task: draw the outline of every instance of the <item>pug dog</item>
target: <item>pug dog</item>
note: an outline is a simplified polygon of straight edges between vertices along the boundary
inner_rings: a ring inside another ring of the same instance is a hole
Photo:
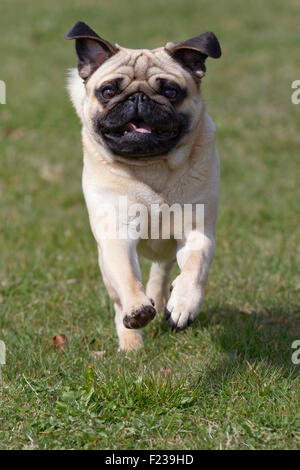
[[[141,331],[155,316],[157,311],[164,309],[165,318],[173,330],[183,330],[194,321],[199,313],[210,266],[215,250],[215,235],[219,195],[219,158],[215,140],[216,129],[213,121],[207,112],[201,94],[201,82],[206,70],[205,62],[208,57],[220,58],[221,50],[218,40],[211,31],[178,43],[170,43],[155,49],[128,49],[104,40],[83,22],[78,22],[64,35],[69,41],[74,38],[79,68],[71,70],[68,85],[70,97],[82,124],[82,139],[84,159],[82,184],[92,231],[97,242],[99,264],[104,282],[115,308],[115,322],[121,350],[130,351],[142,347]],[[174,237],[175,224],[172,218],[169,237],[163,237],[164,223],[161,217],[154,223],[153,206],[159,212],[163,205],[169,207],[175,205],[180,208],[203,206],[203,225],[196,224],[193,210],[192,223],[185,224],[185,218],[181,218],[182,237]],[[139,255],[146,256],[152,263],[146,289],[142,283]],[[176,259],[180,272],[171,285],[171,293],[168,300],[168,286],[171,269]],[[116,223],[116,237],[104,236],[103,227]],[[126,200],[128,211],[120,215],[120,200]],[[129,210],[138,204],[143,209],[138,214]],[[159,235],[151,236],[155,223]],[[103,210],[103,204],[112,209],[108,212]],[[116,217],[112,219],[111,214],[115,210]],[[119,236],[121,232],[127,236]]]

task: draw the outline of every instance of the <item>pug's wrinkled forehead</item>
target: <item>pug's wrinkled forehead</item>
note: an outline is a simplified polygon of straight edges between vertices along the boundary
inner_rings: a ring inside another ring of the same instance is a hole
[[[101,73],[102,79],[105,79],[111,75],[115,75],[125,79],[127,87],[133,81],[149,83],[150,87],[154,79],[160,77],[170,79],[176,79],[179,83],[183,83],[181,67],[174,65],[173,61],[170,57],[164,50],[164,48],[160,48],[155,50],[141,50],[127,49],[119,46],[119,52],[116,56],[111,58],[109,62],[104,63],[101,69]]]

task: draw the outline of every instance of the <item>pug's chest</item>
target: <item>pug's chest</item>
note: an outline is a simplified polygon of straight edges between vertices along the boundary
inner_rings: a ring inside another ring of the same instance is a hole
[[[162,192],[162,197],[166,200],[168,204],[180,203],[181,204],[188,204],[200,202],[203,198],[205,194],[205,185],[203,185],[201,180],[198,176],[184,175],[179,180],[172,182],[172,180]]]
[[[144,175],[143,180],[143,192],[147,199],[149,201],[153,203],[158,201],[170,205],[177,203],[182,204],[196,203],[201,201],[205,196],[208,186],[207,181],[203,180],[202,175],[196,170],[187,171],[176,174],[162,170],[153,175]],[[150,190],[147,192],[147,187]]]

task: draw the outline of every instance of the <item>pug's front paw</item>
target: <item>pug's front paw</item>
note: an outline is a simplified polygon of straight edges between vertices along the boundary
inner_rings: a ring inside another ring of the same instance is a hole
[[[179,275],[175,280],[170,298],[165,309],[165,317],[172,330],[178,331],[187,328],[195,319],[199,315],[201,302],[203,295],[203,291],[201,288],[191,281],[183,278]]]
[[[156,314],[156,310],[154,307],[154,303],[151,299],[151,304],[141,305],[131,308],[129,312],[123,318],[123,323],[126,328],[133,329],[139,329],[145,327],[149,322],[153,320]]]

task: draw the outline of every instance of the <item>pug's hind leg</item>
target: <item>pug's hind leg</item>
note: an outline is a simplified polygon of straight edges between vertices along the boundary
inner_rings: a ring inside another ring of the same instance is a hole
[[[168,284],[173,264],[173,261],[169,262],[153,262],[151,266],[149,277],[146,288],[146,293],[149,298],[153,299],[156,309],[159,310],[164,308],[168,297]]]
[[[115,323],[119,340],[119,350],[128,351],[133,351],[141,348],[143,344],[141,331],[138,329],[129,329],[124,326],[123,319],[123,315],[121,307],[118,303],[114,302],[115,314]]]

